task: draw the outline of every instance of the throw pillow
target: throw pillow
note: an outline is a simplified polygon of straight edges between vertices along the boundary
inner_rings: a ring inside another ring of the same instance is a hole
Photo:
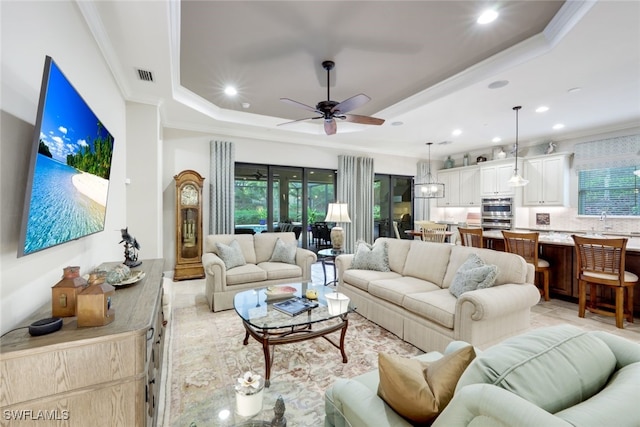
[[[236,267],[245,265],[246,262],[239,243],[235,239],[228,245],[219,242],[215,243],[218,250],[218,254],[224,263],[226,270]]]
[[[295,264],[296,248],[295,244],[288,244],[279,238],[277,238],[274,248],[273,252],[269,261],[272,262],[280,262],[292,264]]]
[[[449,288],[450,293],[459,298],[464,292],[491,287],[494,284],[498,274],[498,267],[495,265],[487,265],[477,254],[470,254],[466,261],[459,267]]]
[[[379,374],[380,380],[377,394],[392,408],[398,413],[412,422],[420,424],[432,421],[448,404],[452,398],[459,378],[467,367],[475,357],[475,352],[473,346],[466,346],[433,362],[424,362],[395,355],[379,353]]]
[[[384,272],[390,271],[388,255],[388,248],[386,242],[376,242],[373,246],[363,241],[358,241],[355,254],[350,267],[351,269],[372,270]]]

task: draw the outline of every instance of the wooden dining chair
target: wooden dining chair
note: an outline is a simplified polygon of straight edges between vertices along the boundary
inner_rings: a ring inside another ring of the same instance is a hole
[[[598,314],[615,317],[616,327],[623,329],[623,321],[625,317],[628,322],[633,323],[633,304],[634,288],[638,281],[638,276],[625,270],[625,258],[627,238],[595,238],[572,235],[574,241],[577,258],[577,272],[579,299],[579,317],[585,317],[585,309]],[[615,305],[598,299],[597,286],[611,287],[615,292]],[[589,284],[589,303],[587,306],[587,284]]]
[[[427,241],[440,243],[444,243],[446,235],[447,224],[430,223],[426,223],[421,225],[422,239],[423,241]]]
[[[517,254],[523,257],[526,262],[533,265],[536,273],[541,273],[543,280],[542,288],[541,292],[544,297],[545,301],[549,301],[549,283],[550,265],[548,261],[539,258],[539,232],[511,232],[502,230],[505,244],[505,251]]]
[[[459,233],[461,241],[463,246],[482,248],[484,247],[483,240],[483,232],[482,228],[466,228],[458,227],[457,229]]]

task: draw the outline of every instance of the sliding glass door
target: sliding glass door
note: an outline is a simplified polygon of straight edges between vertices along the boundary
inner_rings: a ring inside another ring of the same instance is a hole
[[[412,188],[413,178],[409,176],[401,176],[381,174],[376,174],[374,180],[374,238],[381,237],[393,237],[405,239],[411,238],[404,231],[413,229],[413,211]]]
[[[279,231],[283,224],[291,224],[285,228],[292,228],[298,237],[299,243],[302,247],[308,247],[313,241],[310,228],[315,222],[324,221],[328,204],[335,200],[335,171],[330,170],[283,166],[248,164],[237,163],[235,182],[235,223],[236,233],[243,232]]]

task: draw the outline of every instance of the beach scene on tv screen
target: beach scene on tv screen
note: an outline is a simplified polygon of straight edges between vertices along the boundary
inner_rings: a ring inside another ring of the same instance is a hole
[[[103,230],[104,226],[114,140],[112,136],[52,61],[39,134],[38,151],[36,158],[26,231],[24,253],[31,253]]]

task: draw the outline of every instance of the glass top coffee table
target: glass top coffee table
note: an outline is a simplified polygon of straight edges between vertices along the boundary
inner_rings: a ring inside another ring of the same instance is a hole
[[[265,361],[265,386],[269,387],[272,362],[271,346],[299,342],[320,337],[325,339],[340,351],[343,363],[347,363],[347,358],[344,346],[344,340],[348,325],[347,315],[356,309],[350,305],[344,312],[337,314],[331,314],[328,309],[326,295],[335,292],[331,289],[322,285],[316,286],[306,283],[285,284],[296,289],[294,296],[303,297],[308,289],[316,289],[318,306],[303,313],[292,317],[273,308],[273,303],[285,300],[291,296],[277,300],[271,299],[267,302],[266,288],[244,291],[234,295],[234,308],[236,312],[242,319],[246,332],[243,344],[247,346],[250,336],[262,344]],[[336,342],[326,335],[340,330],[340,341]]]
[[[263,399],[262,409],[256,414],[252,416],[242,416],[237,413],[236,408],[236,397],[235,386],[231,385],[216,390],[214,394],[203,401],[194,403],[172,424],[187,427],[264,427],[279,424],[274,420],[276,399],[281,396],[276,392],[270,392],[266,389]],[[286,401],[283,416],[285,420],[288,415],[286,412]]]

